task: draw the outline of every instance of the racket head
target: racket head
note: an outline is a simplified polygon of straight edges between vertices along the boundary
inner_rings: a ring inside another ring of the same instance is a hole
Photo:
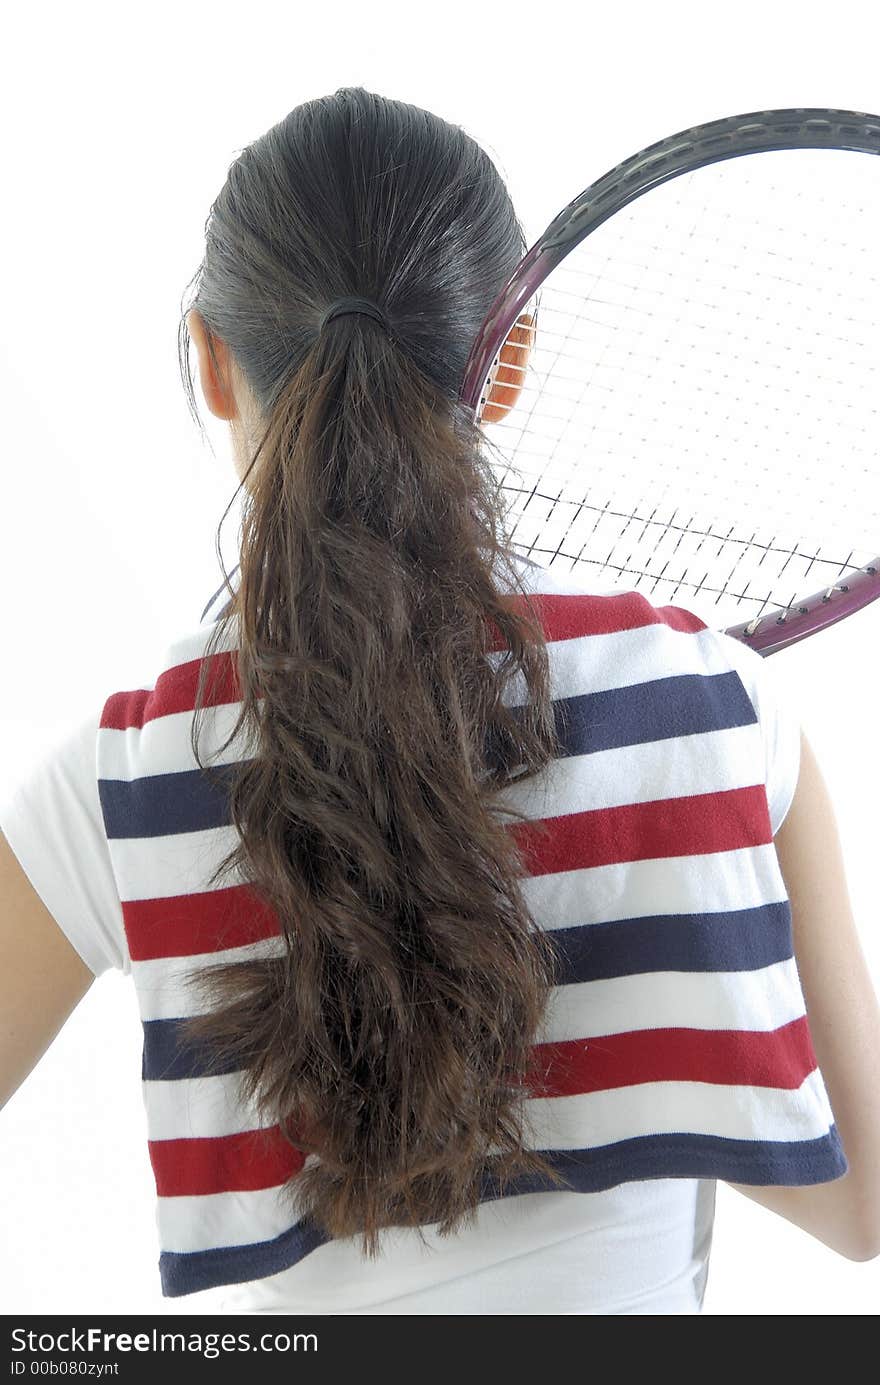
[[[829,155],[846,151],[849,155],[880,154],[880,117],[854,111],[799,108],[748,113],[729,117],[671,135],[622,162],[574,198],[548,225],[496,298],[473,345],[462,379],[461,399],[491,435],[493,398],[515,407],[529,370],[522,363],[531,353],[520,349],[541,340],[543,291],[560,281],[564,270],[604,237],[606,247],[637,208],[616,216],[653,190],[679,179],[675,188],[643,203],[643,208],[668,202],[697,172],[738,158],[738,169],[764,167],[783,151],[820,151],[818,179],[824,184],[830,174]],[[739,596],[735,582],[710,603],[705,599],[712,588],[683,580],[671,586],[661,552],[651,571],[617,560],[607,567],[614,590],[624,586],[629,574],[656,599],[680,601],[764,654],[777,651],[862,608],[880,594],[880,564],[875,556],[877,531],[869,527],[866,540],[831,561],[811,552],[801,579],[781,597],[760,585],[762,573],[748,598]],[[513,486],[534,507],[538,501],[559,510],[557,492],[545,485],[547,477],[536,473]],[[588,562],[593,572],[602,567],[599,547],[590,555],[539,548],[534,542],[517,544],[541,560],[548,551],[552,561]],[[577,473],[588,479],[593,455],[587,448],[563,469],[563,483],[572,482],[568,504],[578,506]],[[878,229],[880,225],[880,163],[858,159],[859,174],[877,186]],[[500,432],[489,439],[503,466],[516,472],[516,461]],[[877,295],[865,360],[878,351],[877,327],[880,322],[880,299]],[[648,514],[630,515],[628,506],[620,511],[621,518],[662,526],[665,522],[646,506]],[[852,171],[835,158],[833,166],[848,193]],[[533,391],[527,422],[532,426],[542,404]],[[674,512],[667,526],[673,538],[682,521]],[[718,538],[710,522],[700,540]],[[703,191],[715,175],[699,173]],[[769,155],[771,160],[744,160],[744,155]],[[796,172],[810,184],[801,162]],[[795,544],[789,557],[804,557]],[[772,533],[767,544],[768,552],[776,548]],[[767,244],[766,254],[777,253]],[[743,568],[739,560],[730,569]]]

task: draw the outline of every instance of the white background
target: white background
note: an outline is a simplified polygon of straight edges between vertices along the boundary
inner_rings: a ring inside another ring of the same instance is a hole
[[[224,428],[202,410],[217,453],[204,449],[186,408],[177,366],[177,329],[183,289],[198,265],[207,212],[237,151],[302,101],[353,83],[421,105],[464,127],[493,155],[507,180],[531,242],[562,204],[615,162],[669,133],[712,118],[769,107],[824,105],[875,111],[880,104],[876,62],[880,25],[864,7],[857,30],[828,22],[827,6],[744,0],[728,11],[702,2],[553,7],[336,3],[308,17],[305,5],[213,2],[174,6],[46,5],[7,16],[2,102],[4,195],[2,352],[4,540],[0,554],[3,611],[2,790],[26,773],[30,759],[118,688],[145,674],[169,635],[190,626],[220,582],[213,534],[236,485]],[[2,1312],[198,1312],[200,1296],[163,1300],[159,1288],[153,1194],[140,1089],[141,1030],[130,980],[108,973],[94,984],[40,1064],[0,1115],[3,1246],[0,1256]],[[835,799],[856,914],[875,977],[880,978],[880,937],[874,869],[878,760],[875,673],[880,607],[777,657]],[[880,1262],[850,1263],[721,1184],[705,1312],[712,1314],[870,1314],[880,1304]],[[236,510],[224,525],[224,557],[232,567]]]

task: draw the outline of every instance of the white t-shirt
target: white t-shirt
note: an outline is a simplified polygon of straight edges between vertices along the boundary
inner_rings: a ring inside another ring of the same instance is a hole
[[[322,1244],[287,1269],[245,1283],[220,1285],[200,1293],[200,1302],[230,1311],[372,1314],[536,1314],[698,1313],[706,1285],[716,1186],[714,1178],[654,1177],[625,1182],[598,1192],[532,1192],[481,1204],[474,1222],[453,1238],[439,1238],[432,1227],[423,1228],[426,1244],[409,1231],[393,1228],[382,1233],[385,1259],[365,1265],[345,1241]],[[132,972],[118,889],[96,780],[96,740],[102,716],[99,710],[52,747],[0,804],[0,826],[38,894],[95,976],[111,969]],[[759,656],[721,635],[723,656],[740,674],[757,713],[766,757],[766,789],[773,834],[778,830],[793,797],[799,766],[799,726],[791,711],[775,698],[772,675],[759,674]]]
[[[370,1298],[374,1277],[363,1275],[362,1307],[344,1309],[347,1314],[431,1315],[500,1314],[699,1314],[706,1286],[715,1202],[714,1179],[646,1179],[590,1194],[559,1192],[526,1195],[480,1206],[475,1224],[458,1237],[455,1257],[444,1242],[444,1282],[431,1282],[432,1263],[416,1242],[387,1231],[384,1236],[394,1251],[395,1291],[375,1302]],[[0,807],[0,826],[34,887],[73,946],[96,976],[113,969],[130,975],[131,966],[94,776],[98,714],[88,717],[46,753]],[[350,1266],[347,1250],[332,1242],[311,1253],[306,1277],[301,1267],[239,1285],[204,1291],[197,1296],[200,1307],[243,1313],[331,1313],[340,1293],[340,1271]],[[781,774],[777,762],[776,773],[781,784],[780,814],[796,764]],[[441,1244],[429,1227],[425,1234],[429,1245]]]

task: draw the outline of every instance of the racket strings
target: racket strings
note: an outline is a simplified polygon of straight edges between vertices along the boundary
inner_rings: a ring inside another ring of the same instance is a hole
[[[540,561],[562,562],[590,571],[601,585],[619,588],[622,577],[666,600],[713,604],[712,621],[732,623],[772,607],[789,608],[804,594],[861,570],[880,547],[877,471],[880,290],[874,249],[880,229],[880,160],[858,154],[796,150],[725,161],[681,177],[640,197],[595,230],[550,274],[518,320],[532,341],[526,366],[507,365],[492,399],[514,403],[502,421],[485,427],[509,504],[508,523],[512,541]]]
[[[704,558],[711,563],[723,582],[720,586],[710,581],[708,568],[693,589],[718,596],[733,595],[738,601],[743,599],[760,600],[758,593],[733,589],[736,568],[747,552],[760,550],[762,563],[765,555],[776,557],[781,574],[793,559],[800,561],[799,573],[819,586],[827,582],[830,588],[846,577],[864,569],[852,549],[843,557],[811,550],[807,545],[788,545],[760,540],[754,533],[748,538],[735,534],[732,530],[701,529],[692,522],[676,524],[673,517],[667,520],[652,514],[646,516],[635,509],[629,512],[580,504],[569,523],[569,529],[578,524],[583,528],[584,513],[593,510],[595,516],[584,547],[594,550],[601,521],[613,547],[605,558],[594,556],[581,550],[575,555],[559,547],[550,548],[533,545],[529,551],[552,558],[567,557],[622,576],[631,575],[655,582],[676,580],[665,574],[671,560],[682,556],[681,539],[686,537],[692,547],[692,560],[696,560],[705,546]],[[613,561],[613,548],[626,541],[628,536],[647,551],[648,565],[643,568],[635,566],[630,557],[626,563]],[[658,559],[667,535],[679,533],[679,540],[659,570],[651,568],[650,559]],[[789,609],[797,603],[799,585],[781,605]],[[719,561],[727,553],[731,564],[725,575],[721,573]],[[645,541],[646,533],[653,530],[653,549]],[[772,593],[768,587],[763,600],[770,601]],[[550,496],[544,496],[551,505],[559,502]]]

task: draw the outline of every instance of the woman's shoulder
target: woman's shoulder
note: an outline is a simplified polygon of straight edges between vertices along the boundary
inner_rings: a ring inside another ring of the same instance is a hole
[[[737,665],[749,670],[752,661],[761,664],[760,657],[747,648],[738,659],[735,640],[709,627],[704,619],[685,604],[663,604],[636,586],[603,584],[595,580],[586,567],[572,568],[571,562],[547,565],[517,558],[516,569],[521,578],[524,597],[515,592],[510,598],[519,606],[528,605],[539,618],[559,687],[587,691],[616,690],[651,685],[658,696],[665,694],[661,679],[692,679],[709,680],[719,674],[729,674],[738,686]],[[689,686],[683,682],[666,690],[686,694]]]

